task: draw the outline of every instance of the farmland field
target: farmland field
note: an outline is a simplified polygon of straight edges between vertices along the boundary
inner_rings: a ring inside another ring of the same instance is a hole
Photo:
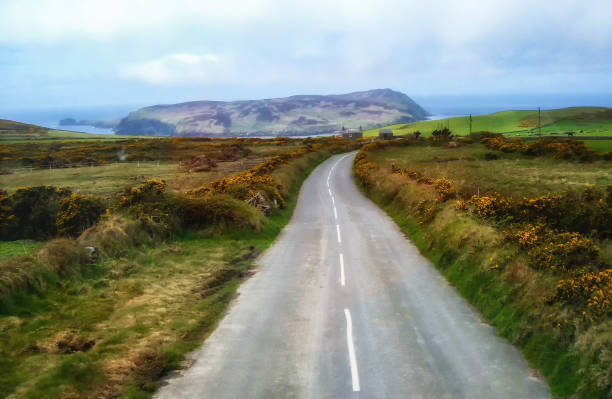
[[[612,110],[608,108],[590,107],[576,107],[556,110],[542,110],[541,115],[541,129],[542,135],[562,135],[570,131],[576,136],[612,136]],[[538,136],[537,110],[519,110],[517,111],[507,111],[486,115],[472,116],[472,132],[487,131],[515,136]],[[437,120],[392,125],[387,127],[393,129],[395,135],[406,135],[411,134],[415,131],[419,131],[426,136],[430,135],[433,130],[447,127],[457,135],[469,135],[469,116],[462,116]],[[372,129],[364,131],[364,136],[377,136],[379,129]]]
[[[600,153],[604,153],[607,152],[612,151],[612,140],[585,140],[584,142],[586,146]]]
[[[570,188],[581,189],[593,184],[603,187],[612,183],[612,173],[608,160],[582,164],[578,168],[575,162],[543,157],[526,158],[519,155],[496,152],[498,159],[486,161],[485,156],[492,152],[481,145],[470,145],[457,148],[450,148],[442,146],[433,146],[398,148],[390,147],[387,151],[372,154],[372,159],[388,168],[392,163],[400,167],[408,167],[432,178],[447,177],[454,181],[458,191],[468,195],[479,192],[483,194],[499,193],[509,196],[535,196]]]

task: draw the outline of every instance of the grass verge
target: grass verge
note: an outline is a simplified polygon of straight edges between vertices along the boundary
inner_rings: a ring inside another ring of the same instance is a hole
[[[83,267],[81,271],[64,280],[52,274],[43,277],[45,290],[20,291],[0,303],[0,397],[50,398],[65,397],[112,397],[135,398],[147,397],[155,388],[156,381],[168,371],[182,366],[184,355],[198,347],[216,326],[256,256],[270,245],[290,219],[301,184],[311,170],[331,154],[317,151],[275,170],[278,179],[287,183],[287,206],[267,218],[261,233],[250,229],[234,229],[219,233],[218,229],[182,234],[155,246],[126,247],[119,258],[106,258]]]
[[[593,323],[580,323],[565,307],[548,303],[560,278],[558,274],[548,271],[538,271],[530,267],[526,255],[513,244],[505,240],[503,235],[494,225],[457,209],[453,201],[437,202],[437,194],[428,186],[418,184],[393,173],[386,163],[401,162],[400,149],[389,146],[388,150],[372,150],[355,165],[358,183],[369,197],[391,216],[398,225],[411,239],[423,254],[429,258],[468,301],[474,305],[488,322],[496,327],[498,334],[521,348],[531,367],[537,369],[547,380],[552,394],[556,397],[589,398],[608,398],[612,396],[611,360],[612,356],[612,322],[608,317]],[[404,150],[404,159],[427,170],[432,175],[437,170],[435,157],[430,164],[409,157],[410,153],[418,158],[425,151],[422,147]],[[433,208],[419,210],[419,201],[429,201]],[[456,165],[447,169],[457,171]]]

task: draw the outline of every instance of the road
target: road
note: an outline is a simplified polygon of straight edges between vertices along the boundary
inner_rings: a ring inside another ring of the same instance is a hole
[[[477,314],[403,235],[389,217],[359,191],[352,179],[353,154],[333,156],[316,168],[303,185],[293,217],[277,241],[259,260],[258,272],[241,286],[238,297],[216,330],[195,354],[193,366],[170,379],[156,394],[156,398],[429,398],[509,398],[550,398],[546,385],[531,375],[526,363],[519,351],[496,335],[491,327],[481,322]]]

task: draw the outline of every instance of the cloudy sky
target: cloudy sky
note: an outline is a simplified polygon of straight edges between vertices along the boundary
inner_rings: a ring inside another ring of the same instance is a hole
[[[612,93],[612,2],[608,0],[344,0],[313,0],[305,1],[261,0],[0,0],[0,109],[66,105],[141,104],[166,103],[199,99],[229,100],[273,97],[305,93],[335,93],[385,87],[400,90],[410,95],[528,93]]]

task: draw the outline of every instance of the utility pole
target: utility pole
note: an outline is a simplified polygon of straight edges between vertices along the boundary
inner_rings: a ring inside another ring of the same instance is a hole
[[[541,110],[539,106],[538,108],[538,124],[539,136],[541,136]]]
[[[470,114],[469,117],[469,131],[471,137],[472,131],[472,114]]]

